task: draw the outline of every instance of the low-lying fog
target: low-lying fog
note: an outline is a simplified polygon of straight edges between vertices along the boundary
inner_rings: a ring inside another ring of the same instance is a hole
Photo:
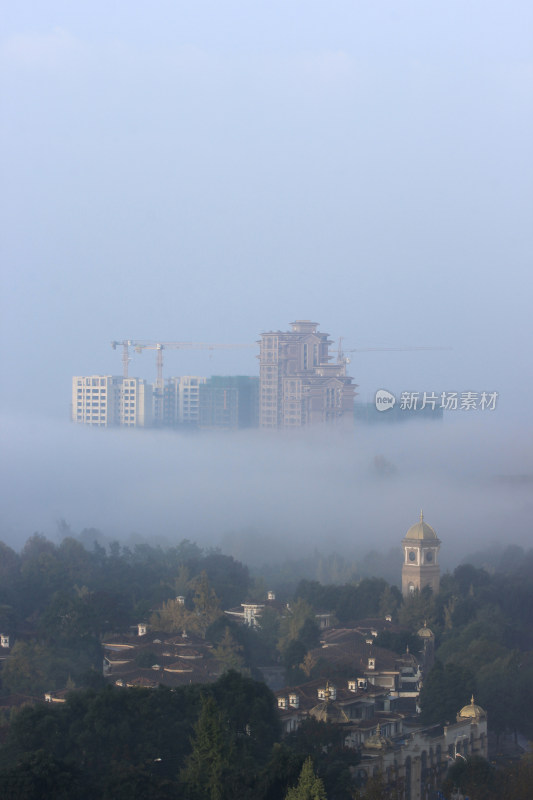
[[[306,554],[303,548],[354,555],[397,546],[423,507],[426,521],[434,527],[442,542],[442,564],[453,568],[465,554],[496,541],[531,546],[531,520],[533,516],[533,454],[520,432],[498,424],[493,416],[473,418],[450,414],[445,421],[337,429],[318,429],[287,434],[253,430],[231,433],[210,431],[190,433],[142,430],[95,430],[47,420],[4,419],[6,432],[1,468],[5,501],[0,515],[0,539],[18,549],[34,531],[57,540],[63,519],[75,535],[88,528],[100,529],[107,538],[172,543],[188,538],[204,546],[217,546],[252,565]]]

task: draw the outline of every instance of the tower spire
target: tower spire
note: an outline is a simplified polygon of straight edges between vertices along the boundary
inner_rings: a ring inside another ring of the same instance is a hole
[[[420,522],[423,522],[424,520],[423,514],[423,510],[421,508],[420,515]]]

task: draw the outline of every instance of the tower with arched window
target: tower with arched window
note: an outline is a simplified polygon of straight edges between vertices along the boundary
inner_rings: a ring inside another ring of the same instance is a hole
[[[419,522],[409,528],[402,542],[404,557],[402,571],[402,593],[405,598],[417,591],[421,591],[424,587],[429,586],[435,594],[439,591],[440,577],[440,567],[438,561],[440,542],[433,528],[424,521],[423,513],[421,510]]]

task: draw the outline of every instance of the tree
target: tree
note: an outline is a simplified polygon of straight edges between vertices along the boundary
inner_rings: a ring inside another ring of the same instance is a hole
[[[182,632],[184,630],[191,632],[199,632],[200,628],[199,622],[195,614],[187,610],[185,605],[175,600],[170,599],[162,604],[160,608],[153,613],[150,619],[150,623],[155,629],[168,633]]]
[[[285,800],[327,800],[327,796],[325,790],[322,780],[315,775],[312,758],[310,757],[305,761],[301,771],[297,786],[290,788],[286,795]]]
[[[0,782],[3,800],[40,800],[53,797],[58,800],[69,800],[74,797],[87,797],[83,792],[79,770],[72,764],[67,764],[42,750],[38,750],[30,754],[17,764],[0,770]]]
[[[37,696],[42,695],[45,691],[58,688],[53,675],[52,660],[52,653],[45,647],[35,642],[25,642],[21,639],[14,646],[10,656],[2,671],[2,685],[7,693],[18,693]]]
[[[231,633],[228,626],[226,626],[224,634],[217,647],[213,649],[213,654],[220,663],[224,672],[231,670],[242,672],[244,665],[244,659],[242,654],[243,648],[234,638]]]
[[[299,641],[303,641],[305,652],[310,645],[317,644],[318,630],[316,623],[314,611],[309,603],[303,599],[299,598],[290,608],[288,614],[281,619],[280,628],[280,640],[277,648],[284,654],[287,648],[292,642]]]
[[[386,586],[380,598],[379,611],[380,616],[385,616],[388,614],[395,616],[401,603],[402,597],[400,590],[395,586]]]
[[[266,762],[270,755],[273,744],[279,739],[281,731],[276,701],[270,689],[261,681],[256,681],[235,671],[228,671],[212,687],[215,699],[226,724],[241,766],[249,755],[254,763]]]
[[[467,704],[474,691],[474,677],[469,670],[452,663],[444,665],[440,661],[436,661],[424,682],[420,693],[421,717],[424,723],[442,723],[455,720],[457,714],[463,706]]]
[[[217,596],[214,590],[211,586],[206,572],[204,570],[191,584],[194,589],[194,596],[193,601],[195,613],[198,619],[198,624],[201,635],[205,636],[205,632],[211,623],[221,615],[220,604]]]
[[[404,625],[415,631],[422,627],[426,620],[430,628],[434,620],[435,612],[435,605],[433,593],[430,587],[425,587],[420,591],[416,591],[411,595],[404,599],[404,603],[399,612],[399,622]]]
[[[501,795],[493,795],[493,791],[496,787],[496,775],[494,767],[478,754],[465,759],[457,759],[450,767],[443,787],[446,792],[450,792],[453,787],[458,787],[464,795],[482,800]],[[512,797],[517,798],[513,793]]]
[[[192,742],[192,751],[186,761],[186,765],[182,773],[182,779],[186,792],[186,796],[192,800],[221,800],[225,797],[224,786],[224,775],[229,772],[231,763],[231,746],[226,732],[222,723],[221,714],[212,696],[203,697],[200,716],[195,728],[194,736]]]

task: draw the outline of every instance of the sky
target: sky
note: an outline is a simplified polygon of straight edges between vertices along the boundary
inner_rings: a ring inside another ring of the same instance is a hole
[[[80,486],[60,480],[61,467],[76,448],[81,460],[105,459],[124,470],[123,438],[109,434],[107,441],[72,429],[68,422],[72,375],[121,373],[120,352],[111,350],[111,340],[133,339],[253,344],[261,331],[287,329],[293,319],[312,319],[346,348],[443,347],[435,351],[351,353],[350,369],[362,400],[371,400],[375,391],[497,391],[499,406],[493,415],[453,421],[445,438],[457,443],[457,460],[479,454],[471,478],[488,467],[528,473],[531,468],[531,316],[533,236],[533,8],[527,1],[356,0],[260,2],[231,1],[79,2],[4,2],[0,21],[1,133],[2,384],[0,398],[5,444],[1,465],[9,490],[5,525],[13,538],[33,524],[47,530],[69,508],[81,526],[91,527],[90,474]],[[165,375],[258,374],[255,348],[166,353]],[[135,357],[129,373],[155,380],[155,358],[149,351]],[[404,437],[430,470],[425,432]],[[240,504],[243,477],[237,467],[235,481],[216,492]],[[267,464],[278,463],[263,438],[248,445]],[[437,435],[430,463],[450,462],[444,441]],[[371,440],[359,445],[368,461],[387,448]],[[190,484],[192,497],[217,478],[210,472]],[[148,438],[133,460],[165,461],[145,454]],[[278,505],[283,509],[285,486],[274,481]],[[193,462],[198,453],[189,442],[180,444]],[[172,446],[157,440],[153,452]],[[149,502],[136,513],[150,515]],[[219,450],[216,437],[205,448]],[[234,453],[249,453],[240,442]]]

